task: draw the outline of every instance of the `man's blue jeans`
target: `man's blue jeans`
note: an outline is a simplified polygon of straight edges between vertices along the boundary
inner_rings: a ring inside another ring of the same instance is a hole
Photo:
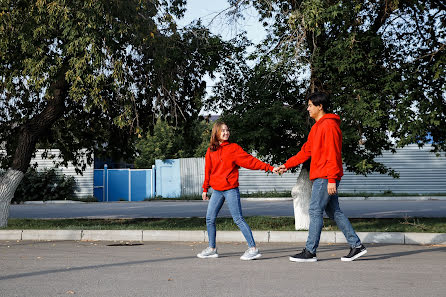
[[[340,208],[337,194],[330,196],[327,191],[328,179],[324,179],[320,178],[313,181],[312,193],[309,211],[310,220],[309,231],[306,244],[306,248],[310,253],[315,253],[318,246],[323,225],[323,212],[325,211],[329,218],[335,220],[338,227],[343,233],[349,244],[353,248],[361,245],[360,239],[359,239],[347,217],[343,213]],[[336,187],[339,187],[339,181],[336,181]]]
[[[249,247],[256,247],[255,242],[250,228],[242,216],[242,212],[240,200],[240,195],[238,187],[224,191],[220,191],[214,190],[210,199],[207,210],[206,219],[207,228],[209,239],[209,246],[214,249],[216,245],[216,226],[215,222],[219,212],[225,200],[227,201],[227,204],[233,219],[241,231],[245,238],[247,242]]]

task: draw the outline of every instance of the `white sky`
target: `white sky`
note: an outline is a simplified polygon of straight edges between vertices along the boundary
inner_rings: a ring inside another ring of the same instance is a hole
[[[201,19],[202,25],[210,29],[213,34],[220,35],[225,40],[229,40],[244,31],[247,33],[247,38],[255,44],[259,43],[266,37],[266,32],[263,26],[258,20],[258,13],[253,9],[244,11],[244,19],[236,22],[232,20],[226,15],[226,11],[229,7],[227,0],[187,0],[187,9],[183,18],[177,21],[179,28],[186,26],[192,22]],[[212,87],[216,82],[206,76],[204,79],[207,83],[207,88],[208,96],[212,91]],[[208,114],[208,111],[202,110],[199,114]]]
[[[246,31],[249,39],[256,44],[260,42],[266,35],[266,31],[258,20],[257,12],[253,9],[248,10],[244,12],[245,20],[240,20],[236,23],[229,20],[224,11],[230,6],[226,0],[187,0],[187,10],[183,19],[178,20],[178,24],[181,28],[195,20],[202,19],[202,24],[210,29],[212,33],[221,35],[223,39],[228,40],[234,37],[239,33]]]

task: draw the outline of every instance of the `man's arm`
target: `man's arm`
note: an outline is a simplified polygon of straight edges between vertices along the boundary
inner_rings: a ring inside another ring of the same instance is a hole
[[[328,131],[325,131],[324,138],[324,148],[325,146],[327,165],[326,163],[328,183],[335,183],[340,178],[342,170],[342,134],[340,128],[336,125],[326,127]]]
[[[308,140],[302,147],[300,151],[294,156],[290,158],[282,165],[281,166],[282,169],[287,169],[295,167],[309,159],[311,156],[311,150]]]

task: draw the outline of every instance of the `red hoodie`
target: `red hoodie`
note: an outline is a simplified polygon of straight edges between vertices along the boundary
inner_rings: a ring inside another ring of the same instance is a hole
[[[292,157],[284,164],[286,168],[294,167],[306,161],[311,157],[310,172],[310,179],[313,180],[319,178],[327,179],[331,183],[335,183],[336,180],[340,180],[343,175],[342,159],[341,155],[342,145],[342,133],[340,129],[340,116],[333,114],[326,114],[316,122],[311,129],[307,141],[302,147],[300,152],[296,155]]]
[[[243,167],[249,169],[270,171],[274,170],[272,166],[257,159],[243,150],[239,145],[225,141],[220,145],[216,151],[212,151],[208,148],[205,158],[205,177],[203,185],[203,192],[207,192],[210,186],[215,190],[220,191],[228,190],[239,186],[238,177],[239,179],[239,167]]]

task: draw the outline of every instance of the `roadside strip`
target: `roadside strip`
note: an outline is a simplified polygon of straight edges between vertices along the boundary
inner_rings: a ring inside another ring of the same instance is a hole
[[[28,229],[24,230],[0,230],[0,240],[31,241],[56,241],[60,240],[89,241],[136,241],[140,242],[149,241],[178,241],[207,242],[207,231],[188,231],[166,230],[31,230]],[[446,245],[446,233],[414,233],[392,232],[356,232],[363,243],[390,244],[437,245]],[[253,231],[253,235],[257,242],[268,242],[272,243],[287,242],[305,242],[307,237],[308,231]],[[217,237],[220,242],[244,242],[245,239],[240,231],[217,231]],[[344,235],[338,231],[322,231],[320,243],[346,243]]]

